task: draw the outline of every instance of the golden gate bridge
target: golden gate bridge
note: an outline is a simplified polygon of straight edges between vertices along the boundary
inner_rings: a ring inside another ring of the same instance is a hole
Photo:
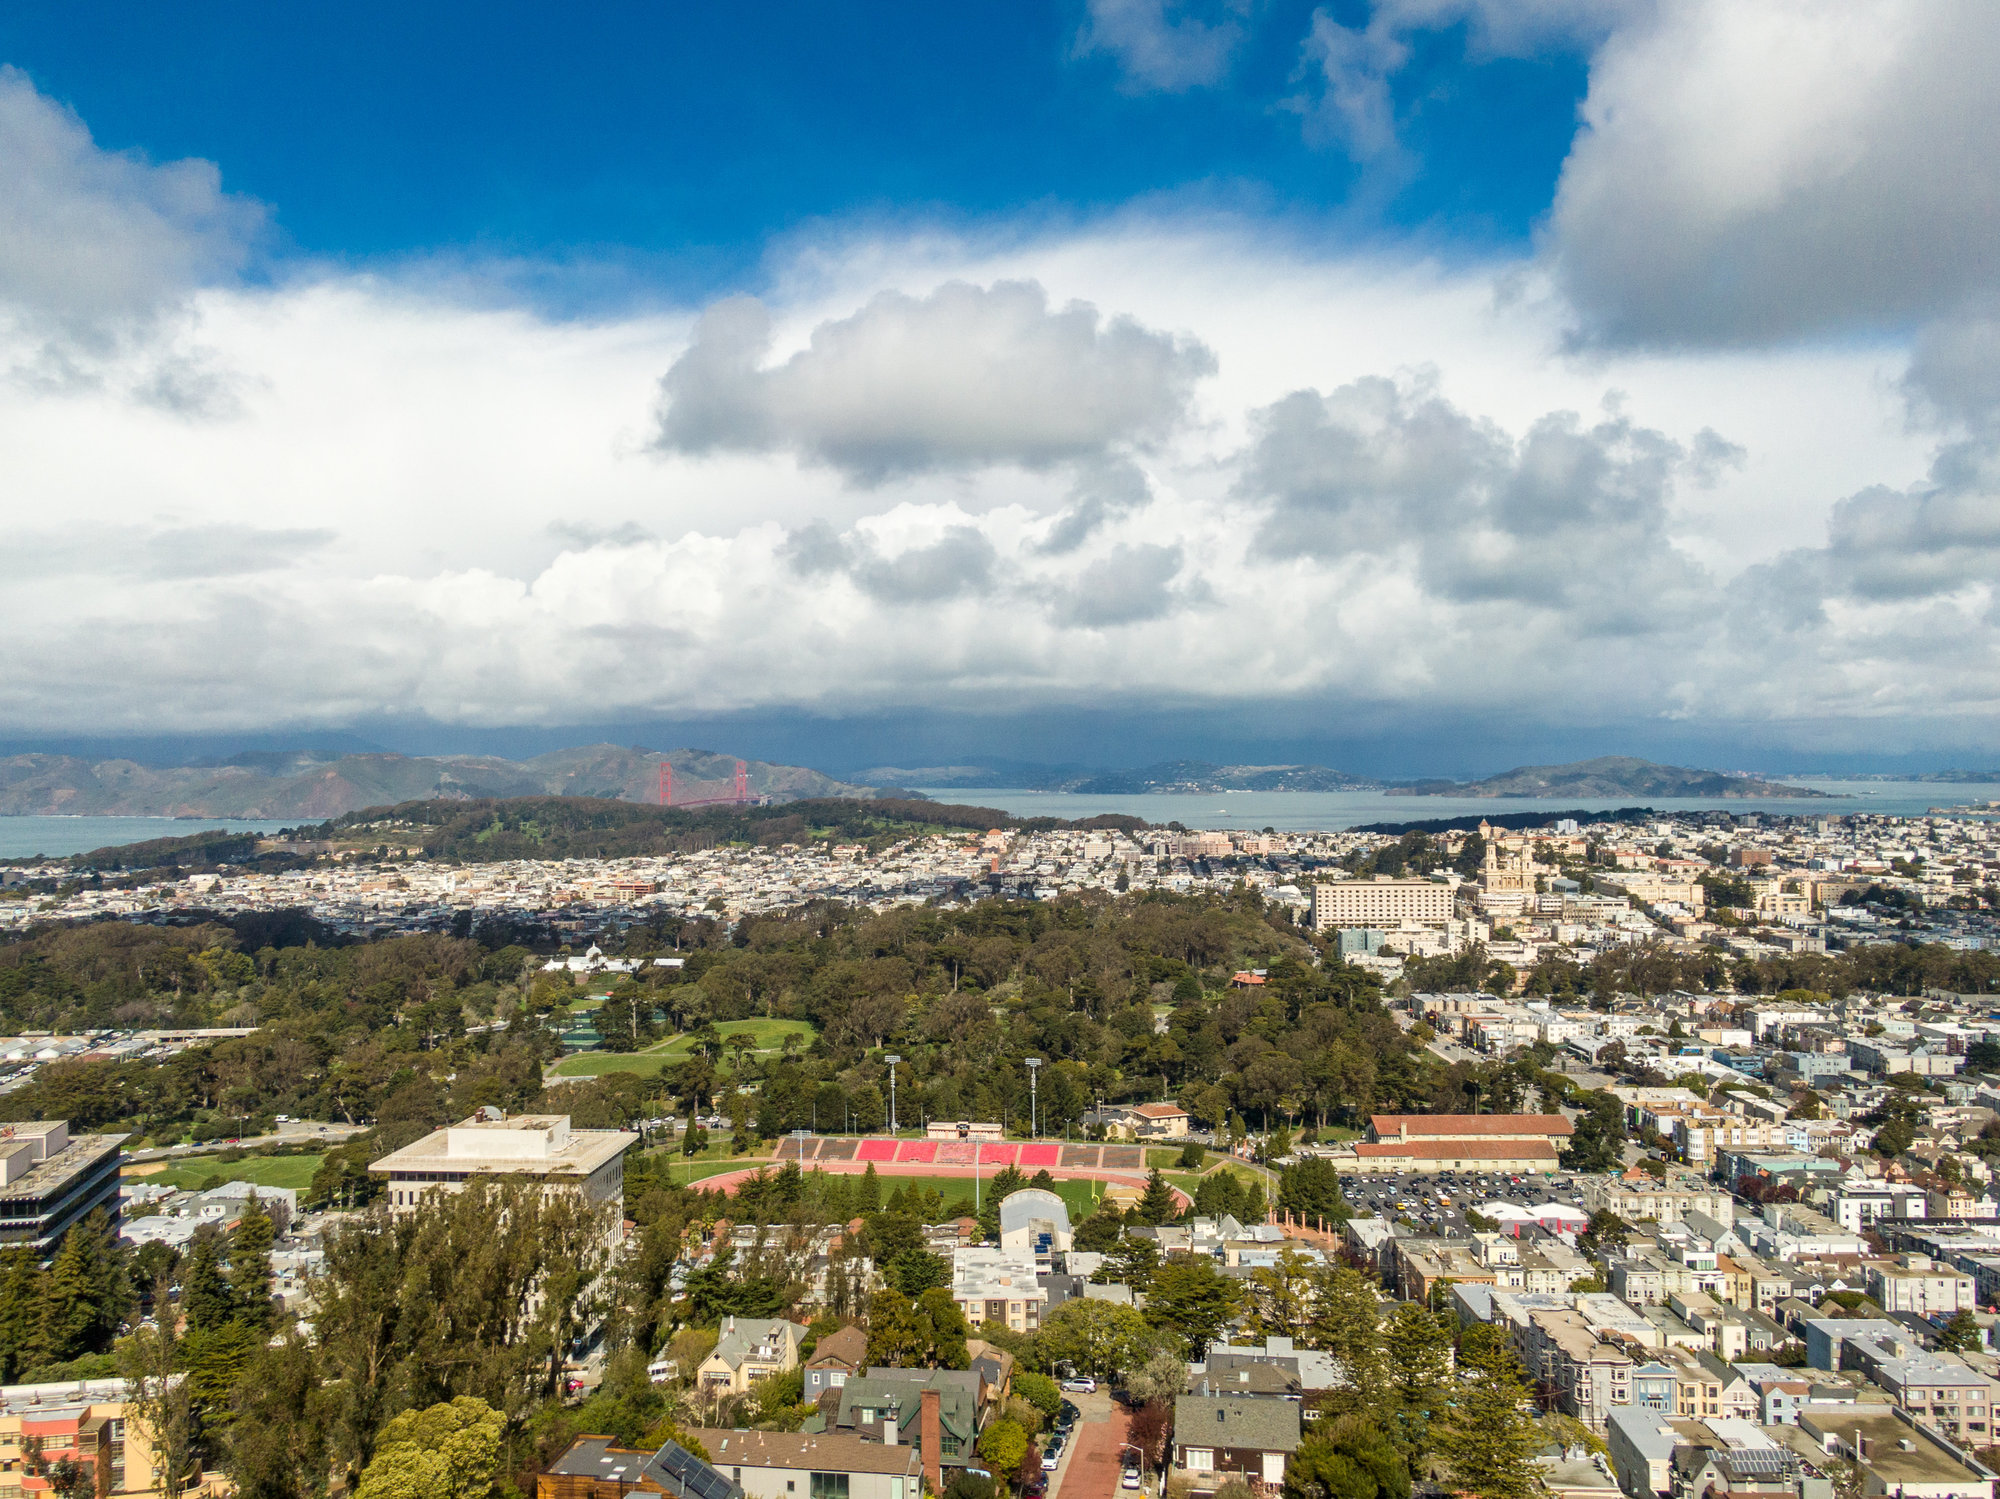
[[[658,803],[667,807],[692,807],[716,805],[747,804],[753,800],[748,785],[746,761],[736,760],[733,784],[723,781],[683,781],[677,786],[672,764],[664,759],[659,764]]]

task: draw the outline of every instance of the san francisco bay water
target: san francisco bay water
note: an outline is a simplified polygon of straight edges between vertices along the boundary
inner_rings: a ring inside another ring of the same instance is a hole
[[[186,819],[161,817],[75,816],[0,816],[0,858],[60,857],[112,846],[160,838],[181,837],[216,829],[269,833],[302,820],[248,822],[230,819]]]
[[[1275,829],[1286,832],[1332,831],[1381,822],[1405,822],[1466,816],[1579,810],[1608,811],[1627,806],[1649,806],[1660,812],[1713,810],[1835,817],[1865,812],[1919,817],[1932,809],[2000,800],[2000,785],[1791,778],[1788,783],[1826,793],[1824,797],[1717,799],[1627,796],[1605,798],[1571,797],[1552,799],[1389,795],[1381,791],[1314,792],[1250,792],[1123,795],[1099,795],[988,788],[923,788],[926,794],[942,802],[990,807],[1016,815],[1079,819],[1112,812],[1133,815],[1159,825],[1176,821],[1192,829]]]

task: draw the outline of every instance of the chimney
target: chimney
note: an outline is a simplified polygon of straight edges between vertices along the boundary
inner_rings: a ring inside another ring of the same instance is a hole
[[[941,1466],[941,1398],[938,1389],[926,1387],[921,1393],[921,1443],[926,1481],[931,1493],[941,1495],[944,1491]]]
[[[885,1446],[894,1447],[898,1445],[900,1432],[899,1421],[897,1415],[889,1414],[882,1423],[882,1439]]]

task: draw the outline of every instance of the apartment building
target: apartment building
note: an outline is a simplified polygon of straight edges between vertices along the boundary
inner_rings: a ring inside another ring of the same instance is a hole
[[[119,1214],[119,1167],[126,1134],[72,1134],[66,1121],[0,1122],[0,1249],[26,1245],[42,1258],[51,1257],[68,1228],[102,1207],[115,1225]]]
[[[1686,1264],[1652,1250],[1642,1250],[1611,1260],[1609,1267],[1609,1285],[1612,1293],[1634,1308],[1665,1306],[1671,1296],[1691,1294],[1697,1289],[1694,1270]]]
[[[1952,1439],[1978,1446],[1991,1445],[1997,1385],[1952,1354],[1926,1352],[1915,1345],[1900,1324],[1884,1320],[1811,1319],[1805,1323],[1808,1359],[1814,1368],[1858,1370],[1888,1393],[1899,1408]]]
[[[1651,1220],[1664,1224],[1677,1222],[1689,1212],[1699,1212],[1726,1226],[1734,1221],[1734,1200],[1729,1192],[1688,1171],[1672,1171],[1662,1180],[1640,1172],[1623,1177],[1592,1177],[1579,1182],[1587,1211],[1609,1211],[1631,1224]]]
[[[1047,1309],[1048,1291],[1038,1284],[1036,1262],[1032,1248],[1012,1252],[1004,1248],[960,1247],[953,1251],[952,1298],[973,1328],[992,1321],[1019,1333],[1032,1333],[1038,1330]]]
[[[1907,1182],[1863,1181],[1845,1183],[1833,1200],[1831,1216],[1845,1229],[1857,1234],[1881,1222],[1924,1221],[1928,1216],[1926,1191],[1922,1188]]]
[[[53,1492],[41,1468],[66,1457],[90,1469],[97,1496],[135,1496],[158,1492],[162,1486],[150,1435],[128,1402],[128,1385],[121,1378],[0,1387],[0,1495],[43,1496]],[[183,1493],[192,1496],[219,1492],[227,1480],[203,1475],[198,1462],[184,1479]]]
[[[1974,1277],[1920,1254],[1902,1254],[1889,1261],[1869,1261],[1864,1268],[1868,1293],[1886,1312],[1947,1317],[1961,1310],[1972,1310],[1977,1306]]]
[[[1586,1321],[1573,1310],[1532,1310],[1527,1313],[1526,1326],[1515,1334],[1522,1361],[1543,1391],[1555,1399],[1561,1410],[1601,1432],[1612,1408],[1630,1406],[1632,1358],[1614,1343],[1600,1340]]]
[[[1394,927],[1403,922],[1442,923],[1453,918],[1454,894],[1450,885],[1425,879],[1396,879],[1380,876],[1372,879],[1321,883],[1314,886],[1313,917],[1315,930]]]

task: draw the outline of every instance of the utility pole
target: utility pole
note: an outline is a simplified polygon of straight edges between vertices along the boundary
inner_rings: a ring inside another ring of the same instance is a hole
[[[1030,1072],[1031,1092],[1031,1138],[1039,1138],[1038,1119],[1038,1071],[1044,1060],[1039,1057],[1027,1057],[1024,1062]]]
[[[898,1133],[896,1099],[896,1068],[902,1059],[899,1055],[889,1055],[884,1058],[890,1067],[891,1077],[891,1133],[892,1137]]]

